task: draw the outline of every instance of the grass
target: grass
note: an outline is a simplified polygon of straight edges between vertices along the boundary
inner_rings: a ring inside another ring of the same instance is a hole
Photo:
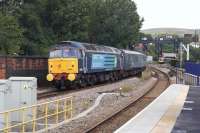
[[[142,80],[146,80],[150,78],[152,75],[150,74],[152,74],[150,69],[148,68],[143,72],[142,73]]]
[[[82,101],[82,106],[84,110],[87,109],[88,109],[88,108],[91,104],[90,100],[89,99],[85,99],[87,100]]]
[[[123,85],[120,90],[121,93],[127,93],[133,90],[133,87],[128,85]]]

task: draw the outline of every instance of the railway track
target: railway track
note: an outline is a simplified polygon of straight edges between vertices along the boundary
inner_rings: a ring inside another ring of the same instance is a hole
[[[108,82],[102,83],[91,86],[88,86],[84,88],[76,89],[72,89],[56,91],[56,90],[55,88],[52,92],[51,90],[49,91],[44,92],[40,93],[37,94],[37,99],[39,100],[43,99],[48,98],[59,96],[66,95],[64,94],[69,94],[80,91],[87,90],[102,86],[107,85],[111,83],[115,83],[125,80],[132,78],[134,77],[128,77],[128,78],[117,80],[118,81]]]
[[[43,99],[48,98],[59,96],[65,95],[66,94],[70,94],[80,91],[87,90],[97,87],[102,86],[108,84],[106,83],[102,84],[97,85],[84,88],[78,89],[72,90],[74,89],[64,90],[56,91],[56,90],[44,92],[42,93],[38,93],[37,96],[38,101],[39,100]]]
[[[145,94],[140,98],[138,100],[128,104],[122,109],[115,112],[113,114],[99,122],[100,123],[97,123],[90,128],[85,131],[87,133],[93,133],[97,132],[106,133],[110,133],[114,131],[124,124],[125,123],[148,105],[162,93],[170,84],[170,80],[169,76],[165,73],[155,68],[152,68],[152,70],[156,73],[155,77],[158,79],[154,86],[150,89],[150,91]]]
[[[48,92],[39,93],[37,94],[37,98],[38,100],[46,98],[53,97],[59,95],[59,92],[57,91],[46,91]]]

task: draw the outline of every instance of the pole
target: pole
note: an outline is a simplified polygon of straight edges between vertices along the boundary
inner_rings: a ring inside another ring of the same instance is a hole
[[[197,49],[197,30],[195,28],[195,46]]]
[[[187,61],[189,61],[190,55],[190,51],[189,44],[187,44]]]
[[[180,48],[180,68],[182,68],[183,55],[182,46],[183,45],[181,41]]]
[[[185,46],[182,42],[180,47],[181,49],[180,50],[180,54],[182,52],[183,55],[183,47],[186,52],[187,56],[187,61],[189,61],[190,54],[189,56],[190,50],[190,46],[189,48],[190,43],[189,45],[188,43],[186,48]],[[183,60],[183,57],[182,58]]]

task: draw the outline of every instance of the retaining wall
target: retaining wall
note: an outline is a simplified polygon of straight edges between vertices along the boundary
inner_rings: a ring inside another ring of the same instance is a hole
[[[48,71],[48,58],[46,57],[26,57],[4,56],[0,56],[0,79],[6,79],[12,76],[26,76],[30,77],[32,76],[37,78],[38,80],[38,85],[40,86],[44,86],[48,85],[48,82],[46,80],[46,75]]]

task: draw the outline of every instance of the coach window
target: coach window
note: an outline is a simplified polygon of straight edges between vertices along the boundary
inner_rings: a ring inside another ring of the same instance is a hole
[[[135,57],[135,62],[139,62],[138,56]]]

